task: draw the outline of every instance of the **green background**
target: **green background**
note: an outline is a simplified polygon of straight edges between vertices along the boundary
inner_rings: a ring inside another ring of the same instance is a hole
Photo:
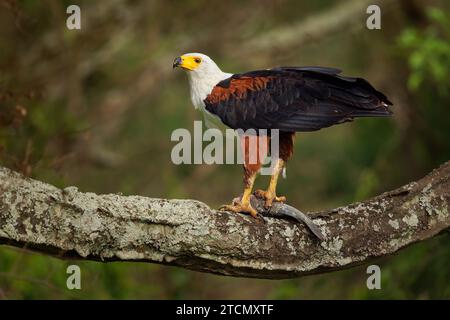
[[[69,31],[65,26],[67,1],[8,1],[0,1],[0,164],[61,187],[75,184],[80,190],[102,193],[136,194],[153,197],[198,199],[213,207],[226,203],[241,192],[241,167],[237,165],[174,165],[170,160],[172,130],[179,128],[193,129],[193,121],[202,117],[191,106],[186,76],[178,70],[172,71],[172,59],[185,52],[202,52],[208,54],[227,72],[239,72],[285,65],[319,65],[342,68],[345,74],[366,78],[393,101],[394,116],[389,119],[363,119],[316,132],[297,134],[294,159],[287,165],[288,179],[279,181],[279,193],[287,195],[289,203],[306,211],[326,209],[364,199],[419,178],[450,158],[450,28],[449,1],[373,1],[381,6],[381,30],[367,30],[365,8],[348,15],[360,1],[193,1],[78,1],[82,11],[82,31]],[[82,291],[66,290],[66,267],[72,263],[6,246],[0,247],[0,299],[95,298],[99,299],[264,298],[288,299],[339,298],[359,299],[450,298],[450,237],[446,234],[410,247],[397,254],[377,261],[382,270],[382,291],[366,289],[366,266],[332,273],[282,281],[231,278],[198,273],[172,267],[138,263],[76,262],[82,269]],[[260,177],[256,186],[264,188],[269,178]],[[274,34],[276,41],[263,41]],[[301,33],[312,30],[305,38]]]

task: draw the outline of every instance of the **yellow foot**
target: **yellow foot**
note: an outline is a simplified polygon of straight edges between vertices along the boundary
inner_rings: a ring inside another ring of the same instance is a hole
[[[272,192],[268,191],[260,190],[256,190],[254,193],[256,197],[263,199],[265,199],[265,206],[266,208],[270,208],[272,205],[273,201],[278,202],[284,202],[286,201],[286,197],[284,196],[276,196],[276,194]]]
[[[257,218],[258,214],[256,210],[248,203],[247,204],[243,203],[239,200],[235,199],[231,205],[224,205],[219,208],[220,211],[228,211],[238,213],[249,213],[252,217]]]

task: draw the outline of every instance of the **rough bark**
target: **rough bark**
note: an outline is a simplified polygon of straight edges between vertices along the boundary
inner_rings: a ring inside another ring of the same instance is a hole
[[[198,201],[192,200],[170,200],[112,194],[102,195],[80,192],[73,186],[62,190],[48,184],[30,179],[4,168],[0,168],[0,244],[15,246],[60,257],[106,261],[142,261],[179,266],[194,270],[225,275],[261,278],[287,278],[316,273],[327,272],[367,262],[373,258],[392,254],[408,245],[434,236],[450,228],[449,206],[450,202],[450,161],[424,178],[395,190],[366,201],[323,212],[308,214],[326,238],[322,241],[315,237],[304,224],[291,220],[265,216],[263,223],[248,216],[217,211]]]

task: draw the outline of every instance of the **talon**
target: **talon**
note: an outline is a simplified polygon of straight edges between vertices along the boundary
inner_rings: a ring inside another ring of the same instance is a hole
[[[272,205],[273,201],[278,202],[284,202],[286,201],[286,197],[284,196],[276,196],[275,193],[273,193],[269,191],[260,190],[256,190],[254,194],[258,197],[265,200],[265,206],[266,208],[270,208]]]
[[[258,214],[256,210],[249,204],[235,203],[234,203],[230,205],[224,205],[219,208],[220,211],[226,211],[238,213],[247,213],[251,215],[252,217],[257,218]]]
[[[274,201],[279,202],[286,202],[286,200],[287,200],[285,196],[276,196],[274,200]]]
[[[220,211],[234,211],[229,208],[234,207],[240,204],[241,202],[241,197],[235,197],[237,198],[233,198],[230,205],[225,204],[220,206],[218,209]]]

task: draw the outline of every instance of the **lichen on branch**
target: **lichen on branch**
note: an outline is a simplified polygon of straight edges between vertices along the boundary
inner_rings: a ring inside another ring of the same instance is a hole
[[[450,228],[449,208],[450,204],[450,161],[422,179],[366,201],[326,211],[307,214],[327,240],[319,240],[304,224],[294,220],[268,216],[264,217],[264,223],[246,215],[217,211],[196,200],[173,200],[111,194],[100,195],[81,192],[75,187],[60,189],[48,184],[25,177],[8,169],[0,167],[0,244],[15,246],[64,258],[70,258],[103,261],[140,261],[179,266],[194,270],[225,275],[260,278],[289,278],[309,274],[333,271],[367,262],[374,258],[394,253],[410,244],[430,238]]]

